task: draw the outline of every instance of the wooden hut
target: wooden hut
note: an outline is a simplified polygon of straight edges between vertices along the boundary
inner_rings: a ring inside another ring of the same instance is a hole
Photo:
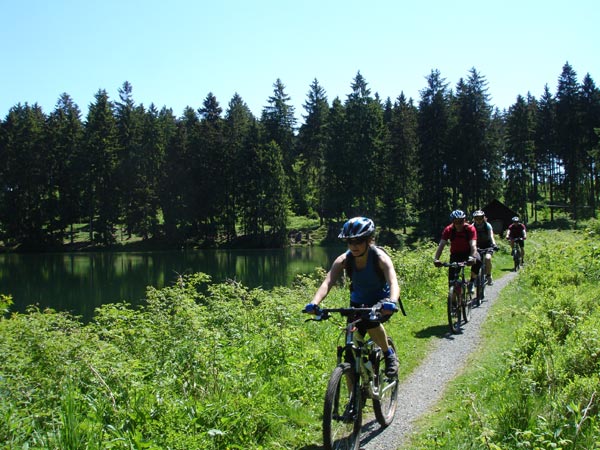
[[[496,199],[481,209],[484,211],[488,221],[493,226],[494,233],[498,234],[502,234],[503,231],[507,229],[512,222],[512,217],[518,216],[518,214]]]

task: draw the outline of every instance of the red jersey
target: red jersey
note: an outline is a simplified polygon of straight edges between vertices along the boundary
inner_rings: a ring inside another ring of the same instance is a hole
[[[477,240],[477,233],[475,228],[472,224],[465,223],[462,232],[455,229],[453,223],[444,228],[441,238],[451,243],[450,248],[450,254],[470,254],[471,250],[471,247],[469,243],[472,240]]]
[[[519,238],[523,238],[524,236],[524,231],[526,231],[526,226],[522,223],[513,223],[508,227],[509,231],[509,239]]]

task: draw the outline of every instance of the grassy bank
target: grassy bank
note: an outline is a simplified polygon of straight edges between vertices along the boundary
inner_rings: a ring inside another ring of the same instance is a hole
[[[575,232],[541,231],[531,233],[527,246],[529,263],[516,281],[501,292],[484,327],[481,350],[472,360],[468,370],[450,385],[442,405],[420,422],[421,431],[406,448],[415,449],[589,449],[600,448],[599,398],[600,348],[600,315],[598,285],[600,274],[598,228],[596,224],[590,230]]]

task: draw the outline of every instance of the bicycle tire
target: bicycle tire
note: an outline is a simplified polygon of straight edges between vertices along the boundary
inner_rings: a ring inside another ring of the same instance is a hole
[[[462,316],[464,323],[468,323],[471,319],[472,307],[473,301],[472,296],[466,287],[462,289],[461,296],[461,302]]]
[[[477,284],[476,297],[474,300],[474,306],[480,306],[484,298],[485,294],[485,289],[486,279],[483,264],[479,271],[477,279]]]
[[[518,248],[518,244],[515,242],[514,244],[513,253],[514,270],[516,273],[519,269],[520,265],[520,251]]]
[[[376,360],[377,367],[375,369],[376,374],[375,381],[375,385],[377,389],[377,397],[373,399],[373,407],[376,418],[381,427],[387,427],[393,422],[398,403],[398,387],[399,389],[398,377],[396,376],[391,379],[385,375],[385,364],[383,352],[379,349]],[[388,346],[396,350],[392,339],[388,336]]]
[[[461,313],[460,303],[458,295],[455,291],[454,286],[450,286],[448,293],[447,308],[448,322],[450,329],[450,331],[454,334],[460,333]]]
[[[362,423],[361,391],[356,387],[354,371],[349,363],[341,363],[334,369],[329,380],[325,396],[323,419],[323,441],[325,450],[358,450],[360,443],[360,431]]]

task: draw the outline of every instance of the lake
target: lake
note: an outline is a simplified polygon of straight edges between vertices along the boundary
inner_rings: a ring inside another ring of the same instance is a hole
[[[84,321],[89,321],[93,315],[94,309],[103,304],[123,301],[136,305],[144,301],[146,286],[163,287],[173,284],[179,275],[201,272],[211,275],[214,282],[222,282],[230,279],[238,281],[251,288],[259,287],[270,289],[276,286],[289,286],[298,274],[313,272],[318,267],[329,268],[334,258],[343,251],[342,247],[313,247],[258,250],[193,250],[146,252],[96,252],[21,254],[0,254],[0,293],[12,295],[14,302],[11,311],[24,312],[28,305],[36,304],[41,308],[49,307],[61,311],[68,311],[83,317]]]

